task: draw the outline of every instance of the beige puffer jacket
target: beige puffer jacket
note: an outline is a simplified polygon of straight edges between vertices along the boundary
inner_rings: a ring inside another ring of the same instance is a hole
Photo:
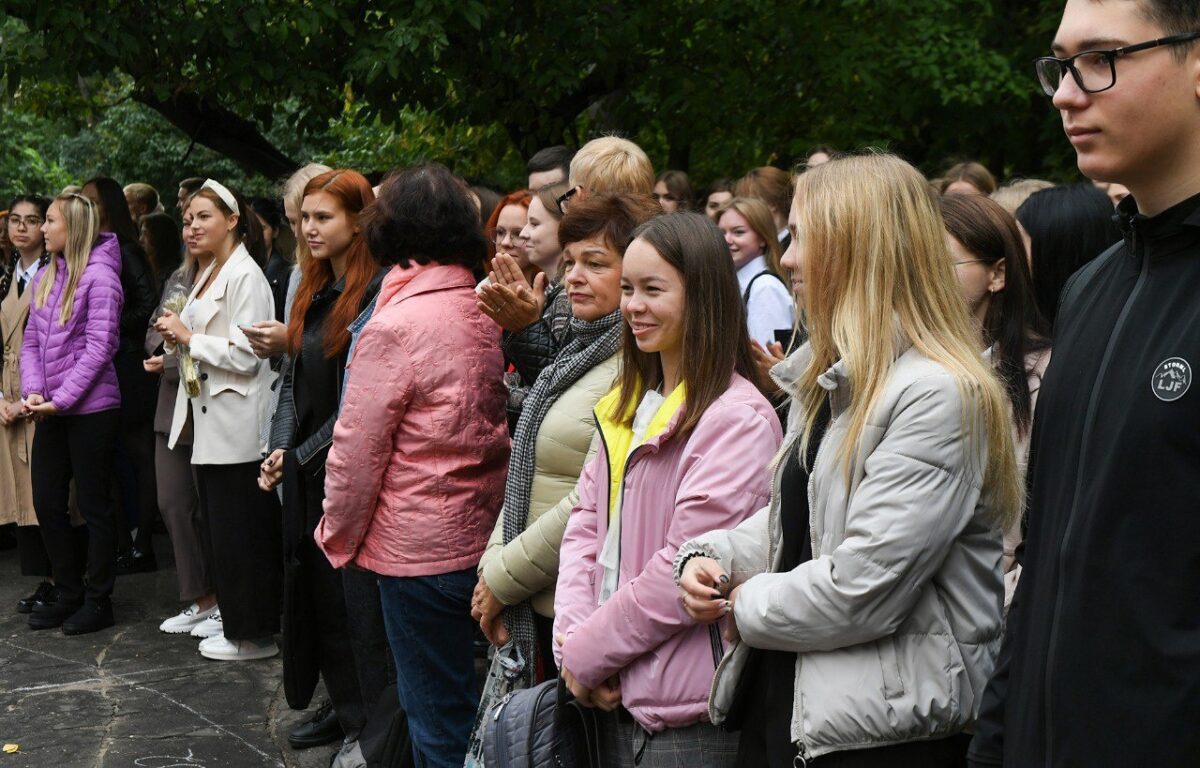
[[[716,557],[741,589],[734,608],[742,642],[732,645],[717,670],[709,706],[712,723],[723,723],[746,661],[748,646],[798,653],[791,734],[804,759],[839,751],[941,737],[961,732],[974,720],[1001,641],[1001,537],[980,494],[987,440],[964,437],[962,396],[952,375],[911,348],[897,359],[885,390],[855,449],[849,483],[838,455],[848,427],[849,383],[843,363],[831,367],[820,380],[829,393],[832,419],[814,463],[809,489],[813,559],[786,573],[765,573],[777,566],[779,536],[778,466],[770,505],[732,531],[712,532],[683,545],[677,558],[677,572],[690,553]],[[807,345],[771,372],[786,391],[791,391],[809,356]],[[782,455],[793,455],[802,420],[794,406]]]
[[[600,398],[611,390],[617,374],[620,358],[619,353],[593,368],[559,397],[549,409],[538,431],[535,448],[535,473],[530,495],[530,508],[525,531],[506,546],[503,542],[504,514],[499,515],[478,570],[498,599],[506,605],[513,605],[530,598],[535,612],[551,619],[554,615],[554,590],[558,573],[560,548],[570,512],[579,499],[575,487],[584,466],[595,452],[594,438],[596,431],[593,409]]]

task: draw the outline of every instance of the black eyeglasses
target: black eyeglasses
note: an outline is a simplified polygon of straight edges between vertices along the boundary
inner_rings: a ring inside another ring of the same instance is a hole
[[[565,192],[561,195],[557,197],[555,201],[560,213],[565,214],[570,200],[579,190],[579,186],[575,186]]]
[[[1183,43],[1200,38],[1200,31],[1165,37],[1116,49],[1083,51],[1067,58],[1043,57],[1034,60],[1035,68],[1040,85],[1047,96],[1053,97],[1061,85],[1063,79],[1069,71],[1079,88],[1086,93],[1099,93],[1112,88],[1116,81],[1116,61],[1118,57],[1162,46]]]

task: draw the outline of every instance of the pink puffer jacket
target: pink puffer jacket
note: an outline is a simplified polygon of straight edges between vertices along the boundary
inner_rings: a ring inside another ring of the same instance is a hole
[[[715,668],[723,652],[718,625],[700,626],[686,614],[673,578],[673,560],[679,546],[704,532],[733,528],[770,502],[770,463],[781,442],[782,428],[769,403],[749,381],[735,374],[728,390],[706,410],[691,434],[683,438],[675,436],[681,412],[676,412],[665,431],[649,439],[628,458],[608,455],[609,447],[623,443],[605,409],[615,402],[615,392],[600,401],[595,411],[602,438],[600,451],[586,467],[579,483],[580,501],[571,515],[562,544],[555,604],[555,635],[566,639],[554,653],[581,683],[590,689],[618,674],[623,704],[640,724],[651,733],[708,720],[707,705]],[[625,467],[621,512],[619,581],[617,590],[603,605],[597,606],[604,568],[597,563],[608,532],[612,459]]]
[[[473,276],[465,267],[436,265],[394,267],[383,282],[375,311],[356,344],[331,449],[327,457],[324,514],[314,536],[334,568],[350,563],[379,574],[394,576],[429,576],[476,566],[482,554],[503,500],[509,450],[505,413],[506,394],[497,326],[477,310]]]
[[[72,316],[65,326],[58,320],[67,277],[66,262],[60,255],[56,257],[55,280],[45,305],[38,307],[37,294],[48,269],[42,268],[28,289],[34,291],[21,354],[22,390],[24,397],[35,392],[54,404],[62,415],[89,414],[119,407],[121,400],[113,359],[119,345],[119,324],[123,303],[123,292],[120,280],[121,258],[117,237],[110,233],[102,233],[94,246],[75,290]]]

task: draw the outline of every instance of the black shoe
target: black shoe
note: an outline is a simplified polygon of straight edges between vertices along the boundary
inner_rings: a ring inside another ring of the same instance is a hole
[[[68,618],[62,622],[62,631],[64,635],[79,635],[98,631],[115,625],[110,599],[104,598],[102,599],[88,599]]]
[[[39,585],[34,593],[27,597],[19,600],[17,604],[17,612],[24,614],[32,613],[39,604],[53,604],[57,598],[57,593],[52,583],[43,580]]]
[[[56,600],[51,603],[46,603],[35,606],[29,617],[28,624],[32,630],[37,630],[55,628],[59,627],[81,607],[83,601],[73,600],[66,600],[55,590]]]
[[[325,701],[310,718],[302,722],[289,733],[288,740],[289,744],[293,749],[300,750],[329,744],[342,739],[344,735],[331,702]]]
[[[115,571],[117,575],[127,575],[139,573],[153,572],[157,570],[156,560],[152,552],[144,552],[133,546],[128,552],[118,554],[115,565]]]

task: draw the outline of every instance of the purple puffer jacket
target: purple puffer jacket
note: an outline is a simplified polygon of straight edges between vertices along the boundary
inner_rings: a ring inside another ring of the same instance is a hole
[[[60,308],[67,277],[65,259],[56,255],[55,281],[44,306],[37,306],[37,291],[48,270],[42,269],[29,288],[34,292],[21,354],[22,391],[25,397],[35,392],[54,404],[61,415],[75,415],[93,413],[119,407],[121,401],[113,359],[119,344],[119,322],[123,304],[120,249],[115,234],[102,233],[92,250],[75,292],[73,313],[65,326],[59,322]]]

